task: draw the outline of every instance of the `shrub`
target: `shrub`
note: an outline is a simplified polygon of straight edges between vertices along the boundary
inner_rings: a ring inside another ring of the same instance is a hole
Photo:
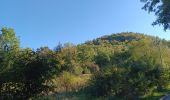
[[[159,90],[166,87],[169,81],[169,71],[168,69],[161,66],[161,65],[154,62],[154,58],[150,56],[143,56],[145,57],[140,57],[140,59],[133,59],[133,57],[128,58],[126,64],[123,61],[122,67],[112,66],[104,68],[103,70],[94,74],[87,92],[92,95],[95,96],[113,96],[124,97],[127,99],[139,99],[141,95],[142,96],[148,93],[150,93],[154,90]],[[118,64],[121,65],[121,63]]]

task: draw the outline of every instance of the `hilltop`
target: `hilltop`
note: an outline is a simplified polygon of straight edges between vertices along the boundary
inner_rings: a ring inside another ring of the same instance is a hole
[[[0,60],[0,99],[29,99],[31,98],[36,100],[39,99],[47,98],[51,95],[56,95],[52,97],[57,99],[71,98],[80,100],[85,99],[99,99],[97,98],[106,99],[126,99],[130,99],[130,100],[146,98],[150,96],[152,97],[155,92],[159,92],[159,93],[168,88],[170,76],[169,72],[170,64],[170,47],[169,49],[170,42],[159,38],[142,34],[137,33],[127,32],[103,36],[93,40],[78,45],[66,44],[63,47],[60,43],[53,51],[47,47],[41,47],[36,50],[33,50],[29,48],[20,48],[20,44],[19,40],[15,35],[14,29],[2,28],[0,36],[0,51],[1,55]]]

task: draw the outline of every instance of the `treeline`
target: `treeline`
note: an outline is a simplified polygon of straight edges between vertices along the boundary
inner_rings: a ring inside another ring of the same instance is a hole
[[[89,96],[94,97],[120,97],[128,99],[138,99],[147,94],[150,94],[155,91],[160,91],[168,86],[169,82],[170,53],[170,41],[162,40],[157,37],[148,36],[143,34],[133,33],[130,32],[114,34],[108,36],[104,36],[91,41],[88,41],[83,44],[75,45],[67,43],[63,45],[59,43],[56,47],[52,50],[47,47],[41,47],[36,50],[33,50],[29,48],[21,48],[19,40],[16,36],[14,30],[9,28],[2,28],[0,36],[0,99],[19,100],[19,99],[23,100],[33,98],[40,96],[65,93],[67,97],[71,93],[83,93]]]

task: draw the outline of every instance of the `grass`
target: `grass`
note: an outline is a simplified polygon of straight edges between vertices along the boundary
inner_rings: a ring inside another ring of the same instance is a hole
[[[168,94],[170,94],[170,83],[165,90],[164,88],[162,91],[154,91],[152,94],[146,95],[141,99],[143,100],[158,100],[162,97]]]

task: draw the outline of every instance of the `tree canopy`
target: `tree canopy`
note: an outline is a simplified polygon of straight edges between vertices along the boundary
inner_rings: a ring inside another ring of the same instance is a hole
[[[96,97],[103,97],[110,96],[124,98],[132,100],[137,99],[149,93],[153,93],[155,91],[159,91],[167,87],[169,83],[170,76],[169,72],[170,64],[170,53],[170,41],[160,39],[160,38],[137,33],[127,32],[103,36],[99,38],[78,45],[74,45],[69,43],[63,45],[59,43],[54,50],[47,47],[41,47],[36,50],[32,50],[31,48],[21,48],[18,37],[15,34],[14,30],[10,28],[2,28],[0,35],[0,99],[5,100],[26,100],[41,97],[53,94],[55,95],[66,94],[65,96],[68,96],[68,94],[78,93],[82,93]],[[39,100],[43,100],[42,98]]]
[[[153,13],[157,16],[156,20],[151,24],[154,25],[161,25],[163,26],[165,31],[168,29],[170,29],[170,0],[142,0],[140,1],[145,3],[145,6],[144,4],[143,9],[149,12],[155,12]]]

